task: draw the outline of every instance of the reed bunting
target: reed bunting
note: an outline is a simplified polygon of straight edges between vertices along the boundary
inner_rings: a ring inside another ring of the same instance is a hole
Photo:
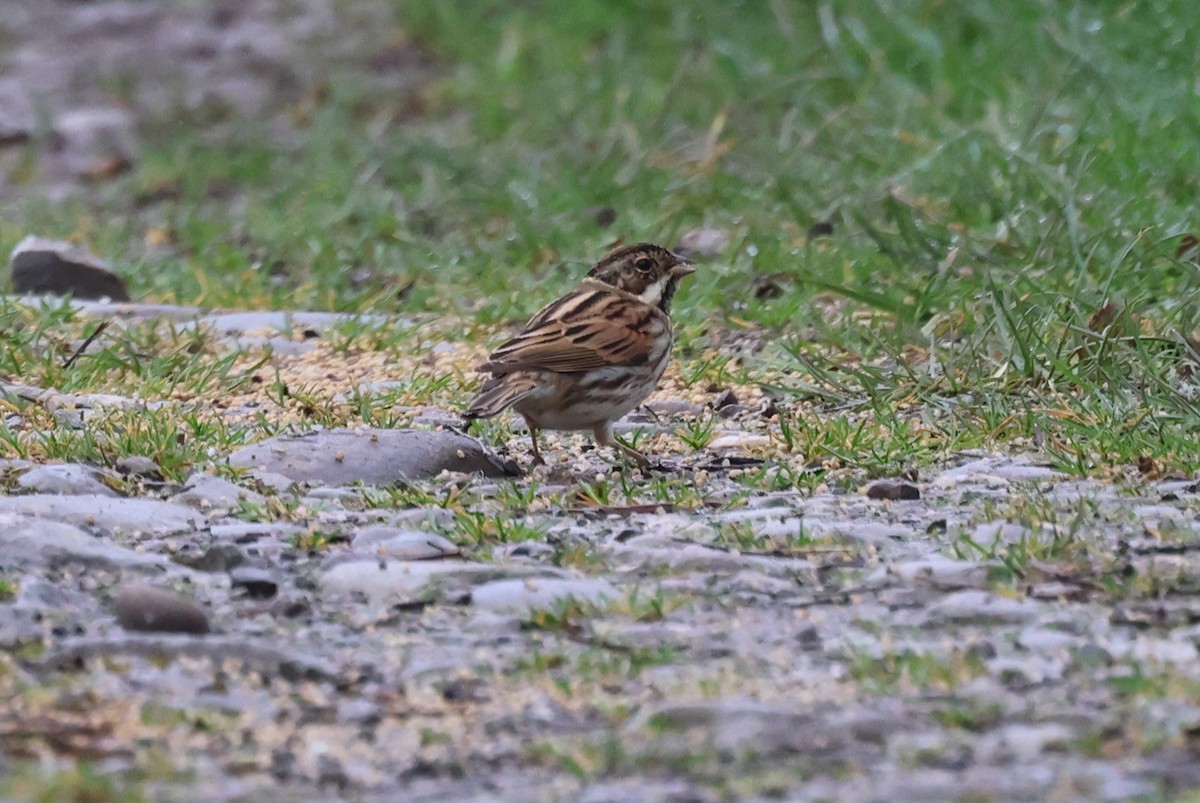
[[[522,332],[493,351],[478,370],[492,375],[463,415],[468,420],[493,417],[511,406],[525,418],[532,436],[534,464],[543,463],[537,442],[538,430],[591,430],[599,446],[614,446],[645,468],[649,463],[641,453],[615,441],[611,425],[640,404],[657,386],[669,359],[673,341],[669,309],[680,280],[695,271],[690,261],[654,244],[637,244],[616,250],[592,268],[577,288],[545,307],[528,322]]]

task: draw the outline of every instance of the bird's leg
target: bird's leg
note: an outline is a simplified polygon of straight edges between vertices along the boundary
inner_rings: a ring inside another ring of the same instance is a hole
[[[648,459],[640,452],[617,441],[614,436],[610,424],[603,424],[594,427],[594,436],[598,445],[613,447],[635,462],[640,469],[647,470],[650,466]]]
[[[531,436],[533,456],[532,465],[544,465],[545,462],[541,455],[539,450],[537,437],[538,433],[538,428],[528,417],[524,417]]]

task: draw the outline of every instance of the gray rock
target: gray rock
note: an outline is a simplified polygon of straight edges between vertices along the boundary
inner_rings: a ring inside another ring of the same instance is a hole
[[[887,567],[887,572],[909,584],[927,584],[939,589],[982,588],[987,582],[987,566],[974,561],[956,560],[934,553],[920,560],[906,562]]]
[[[1017,523],[1002,521],[993,521],[980,524],[974,529],[972,537],[975,542],[985,546],[997,546],[1001,544],[1009,544],[1020,543],[1033,538],[1034,534],[1029,528]]]
[[[322,586],[328,591],[340,593],[361,593],[375,603],[397,599],[404,601],[430,600],[460,590],[465,594],[478,584],[503,578],[555,577],[554,570],[515,565],[503,565],[465,562],[361,560],[350,560],[330,566],[322,574]]]
[[[67,295],[82,299],[94,299],[107,298],[118,301],[129,301],[129,296],[123,280],[103,261],[93,255],[66,242],[28,236],[20,241],[12,253],[10,263],[12,287],[14,293],[46,294],[63,296]]]
[[[53,122],[57,155],[62,167],[81,179],[108,177],[127,171],[130,167],[136,150],[134,129],[136,120],[129,109],[109,104],[65,109],[57,114]]]
[[[150,479],[161,479],[161,469],[152,458],[144,456],[128,456],[119,459],[115,465],[116,470],[122,475],[142,477]]]
[[[107,497],[116,497],[117,493],[99,480],[100,472],[89,466],[74,464],[57,464],[43,466],[31,470],[20,477],[17,484],[21,489],[34,493],[72,495],[83,495],[90,494]]]
[[[865,494],[869,499],[878,500],[917,500],[921,498],[920,490],[916,486],[909,483],[889,480],[883,480],[874,483],[867,488]]]
[[[1014,482],[1044,481],[1062,479],[1066,475],[1047,467],[1032,465],[1022,460],[1008,457],[990,456],[974,460],[942,473],[934,479],[933,484],[939,487],[949,487],[965,483],[979,483],[1004,486]]]
[[[145,585],[130,585],[121,589],[114,598],[113,609],[120,624],[125,630],[201,634],[209,633],[208,616],[199,605],[172,592]]]
[[[361,482],[371,485],[390,485],[400,481],[433,477],[444,471],[483,474],[490,477],[514,476],[520,473],[515,463],[502,459],[473,438],[451,431],[393,430],[368,429],[360,430],[338,429],[305,435],[278,436],[237,450],[228,458],[232,466],[275,472],[302,482],[317,481],[331,485],[345,485]]]
[[[186,543],[180,546],[172,557],[175,562],[203,572],[222,573],[245,562],[245,556],[239,548],[231,544],[219,543],[209,546],[200,551],[192,549],[192,544]]]
[[[240,566],[229,571],[232,588],[244,590],[249,597],[256,599],[268,599],[275,596],[279,588],[279,579],[274,572],[266,568],[250,566]]]
[[[130,302],[85,300],[76,298],[70,301],[71,307],[78,313],[92,317],[153,321],[158,320],[177,322],[191,321],[203,312],[199,308],[179,305]],[[35,303],[38,299],[29,299]]]
[[[74,496],[33,495],[12,497],[0,497],[0,512],[47,519],[97,531],[104,535],[144,533],[161,536],[194,531],[205,526],[206,520],[204,516],[183,506],[151,499],[131,498],[113,498],[91,494]]]
[[[278,676],[288,680],[341,680],[337,667],[318,657],[304,655],[286,645],[274,646],[260,639],[239,635],[225,636],[213,634],[201,639],[175,633],[138,634],[104,638],[75,638],[65,640],[48,654],[40,666],[47,668],[77,667],[80,662],[100,657],[117,656],[124,658],[133,655],[142,656],[157,663],[183,656],[193,660],[223,661],[234,660],[252,670],[273,677]]]
[[[259,471],[252,471],[249,476],[264,490],[277,494],[284,494],[291,493],[295,486],[295,481],[285,475],[273,472]]]
[[[0,148],[29,141],[37,129],[37,115],[31,100],[16,82],[0,83]]]
[[[282,541],[304,529],[299,525],[282,522],[241,522],[227,524],[213,525],[208,530],[214,538],[239,543],[246,543],[264,539]]]
[[[436,534],[402,529],[385,525],[373,525],[356,530],[351,537],[352,547],[356,550],[370,550],[379,555],[398,560],[421,560],[460,555],[461,551],[458,546],[444,537]]]
[[[679,750],[694,753],[698,737],[724,756],[744,755],[748,750],[760,755],[790,754],[814,757],[837,754],[847,741],[848,735],[822,721],[819,716],[804,711],[790,711],[778,704],[736,699],[719,699],[692,703],[668,702],[646,708],[630,721],[625,728],[633,734],[650,730],[664,735],[682,737],[673,744],[661,741],[658,747],[669,754]]]
[[[163,565],[167,562],[164,557],[139,553],[113,543],[106,538],[91,536],[76,527],[59,522],[4,513],[0,515],[0,549],[4,562],[16,565],[68,560],[97,565],[125,567]]]
[[[721,229],[701,227],[688,230],[682,233],[673,250],[681,256],[691,259],[712,259],[724,253],[730,242],[730,237],[727,231]]]
[[[261,331],[278,331],[290,333],[295,329],[307,330],[315,333],[319,336],[336,327],[355,322],[380,325],[389,320],[384,316],[327,312],[255,310],[251,311],[219,312],[199,317],[197,324],[225,336],[240,336]]]
[[[490,610],[520,612],[539,610],[551,610],[568,600],[595,605],[602,605],[618,599],[620,595],[616,588],[603,579],[581,579],[531,578],[522,580],[513,579],[492,581],[479,586],[472,592],[471,601],[473,605]]]
[[[639,801],[662,801],[666,803],[718,803],[722,798],[717,793],[685,780],[667,780],[641,776],[637,776],[592,784],[580,793],[576,803],[612,803],[616,801],[626,801],[632,803]]]
[[[174,497],[172,501],[200,510],[212,510],[227,511],[236,507],[240,501],[261,505],[266,499],[261,495],[243,488],[228,480],[208,474],[198,472],[189,476],[181,492]]]
[[[950,594],[932,604],[925,613],[922,623],[926,626],[937,626],[953,624],[1016,624],[1028,622],[1037,616],[1039,608],[1035,603],[1004,597],[983,590],[965,590]]]
[[[999,728],[985,737],[979,752],[983,763],[1005,763],[1013,761],[1025,763],[1030,761],[1046,750],[1059,750],[1066,746],[1075,736],[1072,730],[1064,725],[1056,723],[1033,724],[1013,723]]]

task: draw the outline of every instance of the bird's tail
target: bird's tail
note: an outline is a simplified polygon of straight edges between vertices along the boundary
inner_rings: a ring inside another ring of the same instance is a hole
[[[515,374],[508,374],[487,380],[481,392],[472,402],[462,416],[468,421],[493,417],[532,393],[536,388],[536,384],[532,378]]]

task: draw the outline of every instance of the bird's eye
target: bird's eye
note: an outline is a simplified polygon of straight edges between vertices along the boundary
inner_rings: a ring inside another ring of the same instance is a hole
[[[642,272],[648,272],[652,270],[654,266],[653,260],[648,257],[641,257],[634,261],[635,268]]]

